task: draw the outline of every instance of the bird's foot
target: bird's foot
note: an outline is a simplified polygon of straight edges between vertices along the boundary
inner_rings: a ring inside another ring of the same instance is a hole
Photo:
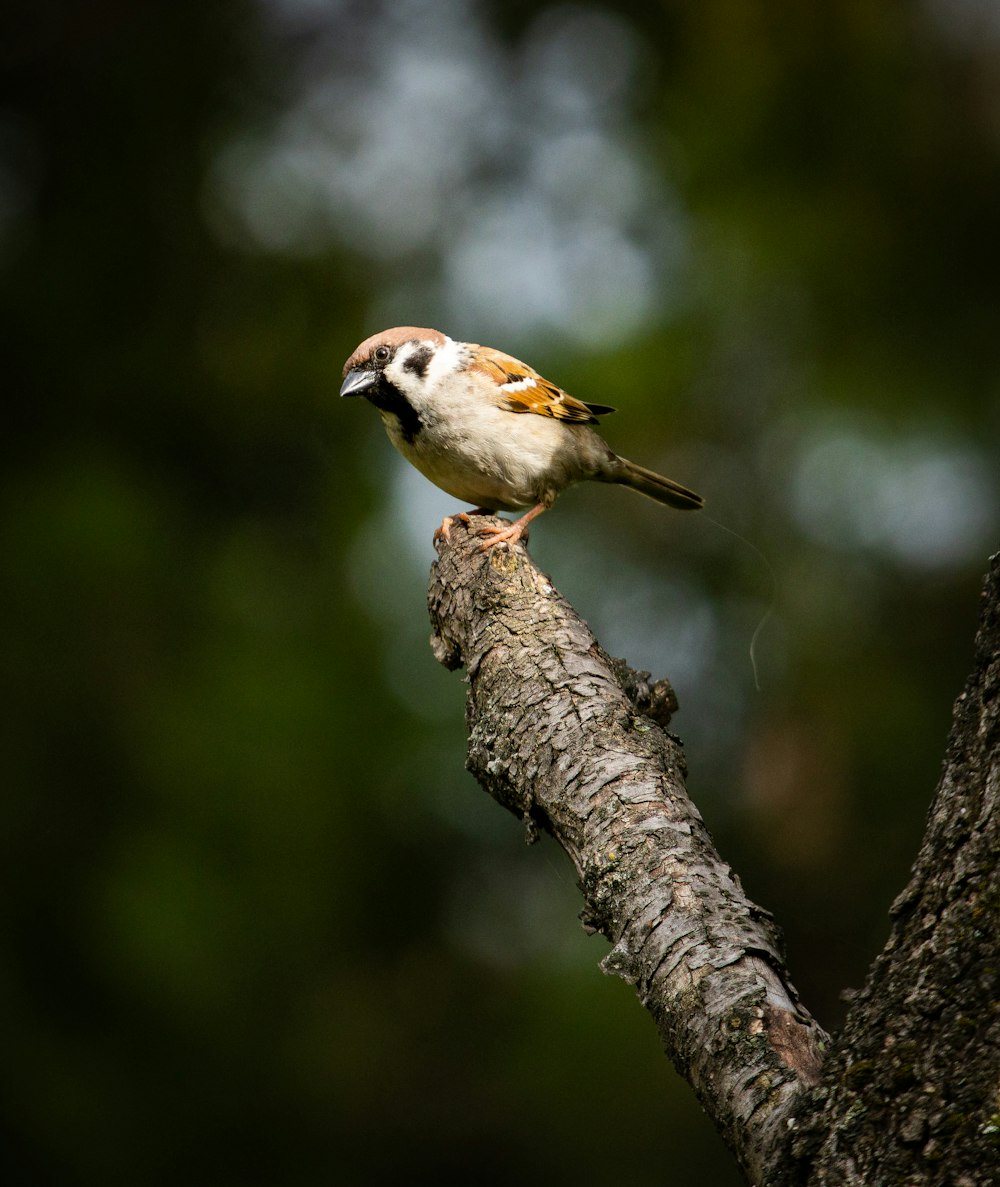
[[[506,526],[485,525],[477,529],[479,535],[492,537],[480,543],[479,550],[485,552],[502,543],[513,544],[521,540],[527,540],[528,534],[528,524],[546,509],[546,503],[540,502],[516,521]]]
[[[461,517],[457,515],[455,516],[445,516],[438,528],[434,531],[433,540],[435,544],[442,540],[446,543],[450,543],[451,537],[451,528],[456,519]]]
[[[477,534],[489,537],[480,544],[479,551],[486,552],[502,543],[514,544],[522,539],[527,540],[528,536],[528,529],[520,520],[505,527],[493,525],[485,525],[477,528]]]
[[[491,509],[477,508],[470,512],[463,511],[451,516],[446,516],[434,533],[433,538],[435,543],[442,539],[449,544],[451,527],[456,520],[461,522],[468,527],[471,523],[471,515],[492,515],[496,513]]]

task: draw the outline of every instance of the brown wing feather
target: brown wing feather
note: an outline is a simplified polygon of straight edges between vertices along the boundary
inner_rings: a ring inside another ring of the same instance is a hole
[[[533,369],[516,358],[488,348],[479,348],[477,360],[469,368],[485,374],[500,387],[505,409],[515,413],[531,413],[575,423],[597,423],[596,411],[611,411],[601,406],[589,406],[570,395],[540,375]]]

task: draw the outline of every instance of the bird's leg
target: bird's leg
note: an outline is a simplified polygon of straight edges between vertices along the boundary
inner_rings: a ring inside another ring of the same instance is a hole
[[[435,542],[442,537],[446,542],[450,542],[450,530],[453,523],[457,520],[469,527],[472,515],[494,515],[496,510],[479,507],[469,512],[462,511],[452,516],[446,516],[434,534],[433,538]]]
[[[500,527],[492,525],[486,525],[477,529],[478,534],[491,537],[483,542],[480,546],[480,551],[487,551],[501,543],[516,543],[522,536],[526,535],[527,525],[545,510],[549,504],[540,502],[521,517],[507,527]]]

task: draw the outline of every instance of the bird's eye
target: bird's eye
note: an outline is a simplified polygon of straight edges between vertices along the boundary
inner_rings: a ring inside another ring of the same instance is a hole
[[[386,362],[390,356],[390,349],[386,346],[383,345],[376,348],[374,352],[374,357],[377,362]]]

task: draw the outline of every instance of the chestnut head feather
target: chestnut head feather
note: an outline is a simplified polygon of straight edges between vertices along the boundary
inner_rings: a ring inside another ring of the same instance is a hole
[[[388,329],[373,335],[363,341],[355,350],[344,365],[343,373],[344,377],[351,371],[370,360],[378,348],[385,347],[393,353],[402,344],[413,341],[431,343],[439,347],[444,345],[447,340],[445,335],[435,329],[405,326]]]

